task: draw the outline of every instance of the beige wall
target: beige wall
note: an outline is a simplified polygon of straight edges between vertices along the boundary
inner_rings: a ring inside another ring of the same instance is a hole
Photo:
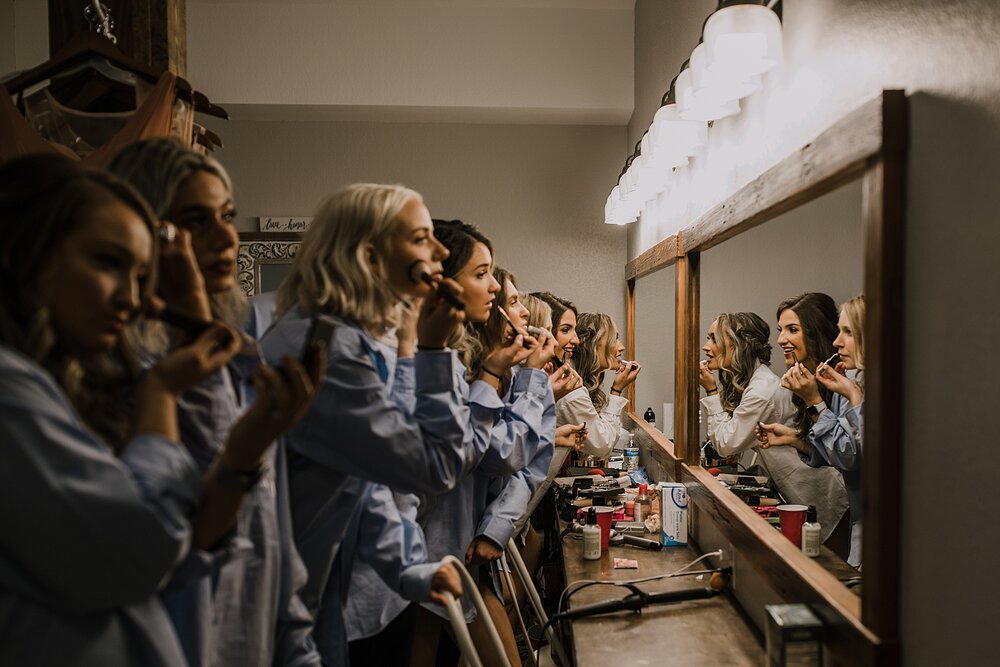
[[[624,152],[625,128],[590,126],[500,126],[475,124],[307,123],[236,121],[212,124],[227,144],[217,155],[230,171],[236,185],[241,230],[256,229],[247,216],[274,215],[310,215],[320,198],[353,181],[400,182],[422,192],[433,216],[462,219],[477,225],[494,241],[498,262],[514,271],[524,288],[549,290],[576,302],[580,308],[605,311],[623,323],[624,230],[599,224],[593,213],[601,207],[601,193],[617,174],[614,166]]]
[[[346,120],[337,114],[362,109],[369,119],[413,121],[413,117],[400,119],[396,108],[450,115],[456,111],[493,122],[533,122],[626,124],[632,108],[632,0],[371,0],[252,2],[188,1],[189,74],[215,101],[253,107],[236,109],[242,114],[274,113],[269,107],[309,106],[314,114],[328,114],[325,119]],[[301,113],[301,109],[284,109],[289,113]],[[391,113],[391,119],[374,114]]]
[[[1000,364],[989,343],[1000,326],[1000,310],[994,307],[1000,271],[995,252],[1000,245],[998,173],[1000,169],[1000,3],[983,0],[867,0],[785,0],[785,66],[768,77],[768,89],[745,103],[742,115],[716,123],[705,158],[691,166],[697,207],[703,211],[883,88],[905,88],[911,95],[911,139],[907,186],[903,406],[901,552],[902,658],[907,665],[986,664],[995,661],[994,639],[986,629],[996,624],[1000,584],[995,577],[975,577],[975,584],[963,584],[965,572],[995,561],[1000,538],[1000,495],[996,494],[992,462],[1000,419],[996,378]],[[694,21],[680,55],[668,61],[660,57],[673,33],[646,31],[644,24],[672,24],[679,3],[637,1],[636,98],[645,104],[661,95],[696,40],[701,21]],[[633,256],[663,237],[653,226],[631,225],[629,255]],[[650,119],[637,111],[631,134],[642,133]]]

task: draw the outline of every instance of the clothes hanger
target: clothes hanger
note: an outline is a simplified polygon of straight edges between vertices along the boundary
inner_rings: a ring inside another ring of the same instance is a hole
[[[108,76],[113,80],[121,80],[127,74],[140,77],[155,85],[164,71],[152,67],[126,56],[107,38],[92,32],[82,32],[69,39],[53,57],[38,66],[20,73],[5,81],[0,81],[11,95],[22,94],[24,90],[45,80],[60,76],[68,70],[72,71],[90,67],[104,74],[111,68],[117,68],[125,73]],[[177,97],[191,104],[197,111],[225,119],[230,115],[222,108],[211,103],[205,95],[193,90],[189,82],[177,76],[175,87]]]

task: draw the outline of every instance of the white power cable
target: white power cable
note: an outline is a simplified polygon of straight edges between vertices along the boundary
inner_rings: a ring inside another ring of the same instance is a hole
[[[463,582],[463,589],[469,594],[486,629],[503,667],[511,667],[505,649],[476,583],[460,560],[451,555],[446,555],[441,562],[452,564],[458,572]],[[460,646],[467,661],[476,667],[481,667],[481,663],[465,624],[464,613],[459,613],[457,619],[450,606],[449,613],[453,628],[460,639],[460,645],[463,631],[468,641],[468,645],[464,647]]]

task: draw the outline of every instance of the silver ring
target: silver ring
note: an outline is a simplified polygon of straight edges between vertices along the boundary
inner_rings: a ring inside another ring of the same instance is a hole
[[[161,240],[166,243],[172,243],[176,238],[176,228],[170,223],[165,223],[159,228],[158,235]]]

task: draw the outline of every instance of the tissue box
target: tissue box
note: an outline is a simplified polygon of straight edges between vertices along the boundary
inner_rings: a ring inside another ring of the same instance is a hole
[[[680,483],[662,482],[658,485],[660,497],[662,530],[661,541],[662,546],[680,546],[687,545],[687,512],[688,500],[685,486]]]

